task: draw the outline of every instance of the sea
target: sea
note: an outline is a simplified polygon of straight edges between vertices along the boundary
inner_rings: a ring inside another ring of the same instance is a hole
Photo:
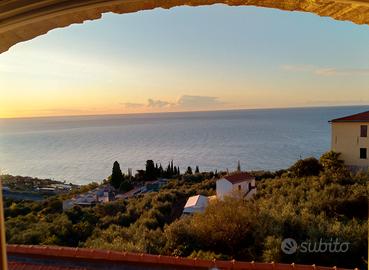
[[[347,115],[369,110],[369,106],[347,106],[343,107],[328,107],[242,110],[203,112],[189,112],[122,115],[51,117],[14,119],[0,119],[0,169],[2,173],[52,179],[78,184],[86,184],[93,181],[100,182],[110,175],[114,160],[118,161],[124,174],[130,168],[134,170],[144,169],[146,160],[151,159],[165,167],[171,160],[183,170],[189,166],[199,166],[200,171],[235,170],[239,160],[242,170],[275,170],[287,168],[300,158],[317,157],[330,149],[330,127],[329,120]]]

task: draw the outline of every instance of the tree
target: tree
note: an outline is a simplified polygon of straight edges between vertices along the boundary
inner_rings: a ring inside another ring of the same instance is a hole
[[[172,164],[173,163],[169,162],[167,168],[165,172],[165,176],[169,178],[173,176],[173,171]]]
[[[170,164],[170,170],[172,176],[174,172],[174,168],[173,159]]]
[[[195,171],[196,175],[198,173],[200,173],[199,168],[197,165]]]
[[[238,161],[237,167],[237,171],[240,172],[241,172],[241,168],[240,161]]]
[[[193,173],[192,174],[192,169],[189,165],[186,172],[186,174],[192,175]]]
[[[151,180],[156,179],[156,171],[157,171],[154,164],[153,160],[147,160],[146,163],[146,170],[145,175],[147,179]]]
[[[324,154],[320,157],[320,162],[322,166],[325,173],[346,175],[347,171],[344,165],[344,161],[339,159],[339,158],[341,154],[333,151],[329,151]]]
[[[119,188],[120,191],[122,192],[126,192],[132,189],[133,187],[130,181],[128,180],[124,180],[121,184]]]
[[[135,175],[135,181],[145,181],[146,173],[146,171],[144,170],[137,170],[137,173]]]
[[[159,176],[162,177],[164,173],[164,171],[161,163],[160,162],[159,171]]]
[[[298,160],[293,166],[289,168],[289,170],[293,175],[294,176],[298,177],[315,176],[319,175],[320,171],[322,170],[322,166],[321,165],[317,159],[313,157],[309,157],[311,158],[302,159]]]
[[[119,189],[120,186],[124,180],[124,177],[121,171],[119,163],[116,160],[113,165],[112,174],[110,178],[110,183],[114,188]]]

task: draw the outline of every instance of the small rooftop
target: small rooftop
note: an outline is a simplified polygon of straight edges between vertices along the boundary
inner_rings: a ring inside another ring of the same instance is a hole
[[[249,173],[245,172],[236,172],[238,173],[234,173],[224,176],[223,178],[227,180],[233,184],[235,184],[246,181],[247,180],[251,180],[256,178]]]
[[[367,112],[364,112],[348,116],[347,116],[340,118],[334,119],[329,122],[331,122],[335,123],[336,122],[369,122],[369,111],[365,111]]]
[[[202,195],[194,195],[196,196],[189,197],[185,206],[185,208],[189,207],[193,207],[196,206],[201,196],[206,198],[207,200],[207,197]]]

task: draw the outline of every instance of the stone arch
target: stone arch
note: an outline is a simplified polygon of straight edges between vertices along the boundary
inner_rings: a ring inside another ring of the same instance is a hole
[[[0,53],[6,51],[12,46],[19,42],[25,41],[46,33],[55,28],[65,27],[75,23],[82,23],[87,20],[93,20],[101,18],[103,13],[110,12],[122,14],[157,8],[163,8],[168,9],[177,6],[194,6],[218,4],[224,4],[232,6],[254,6],[274,8],[291,11],[302,11],[314,13],[323,16],[329,16],[338,20],[347,20],[359,24],[369,24],[369,0],[4,0],[0,2]]]

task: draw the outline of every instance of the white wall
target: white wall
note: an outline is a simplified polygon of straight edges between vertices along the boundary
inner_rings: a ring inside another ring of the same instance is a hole
[[[220,179],[216,182],[216,188],[217,198],[222,199],[226,196],[228,196],[239,191],[239,186],[241,187],[240,190],[241,194],[246,194],[249,190],[249,184],[250,182],[252,187],[255,186],[255,179],[246,180],[242,182],[234,184],[234,185],[230,182],[224,178]]]
[[[220,199],[224,199],[224,196],[229,195],[232,191],[233,185],[227,180],[223,178],[216,181],[216,190],[217,198]]]
[[[365,138],[360,138],[360,125],[368,125],[368,123],[362,122],[351,123],[341,122],[332,122],[332,150],[341,153],[340,158],[344,160],[346,166],[353,166],[367,168],[369,167],[369,159],[360,159],[360,148],[367,148],[369,153],[369,137]]]

